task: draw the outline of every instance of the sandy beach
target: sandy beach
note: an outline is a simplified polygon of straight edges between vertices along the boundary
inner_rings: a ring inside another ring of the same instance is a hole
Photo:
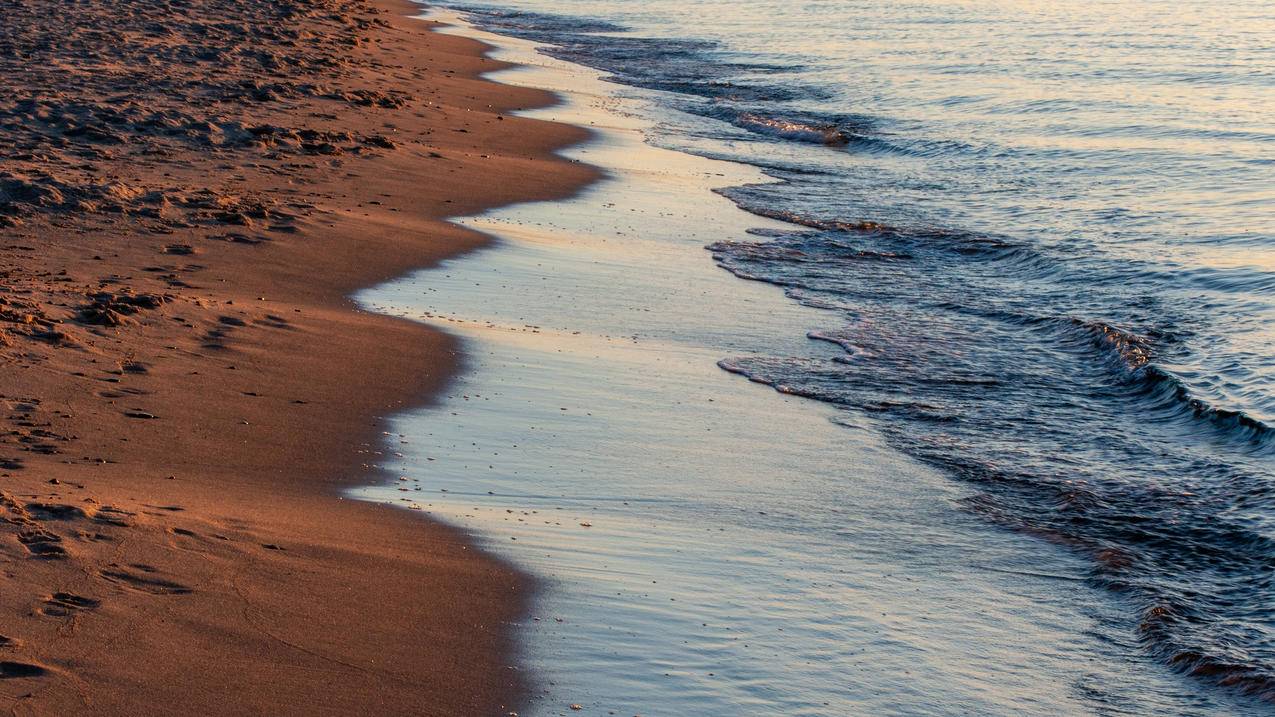
[[[552,102],[548,93],[485,83],[477,75],[497,68],[478,41],[437,35],[397,0],[310,0],[78,3],[12,3],[0,32],[2,71],[22,80],[0,106],[0,224],[5,290],[0,307],[6,421],[0,479],[5,590],[0,591],[0,695],[13,714],[501,714],[516,709],[525,681],[510,662],[508,622],[523,610],[529,578],[473,548],[456,532],[408,511],[339,497],[348,486],[379,482],[386,416],[427,401],[457,370],[454,341],[422,325],[359,310],[348,297],[354,291],[478,246],[484,238],[441,219],[511,202],[566,196],[595,177],[593,170],[551,154],[585,137],[584,130],[504,114]]]
[[[1148,0],[1091,5],[893,2],[469,0],[437,8],[406,0],[9,0],[0,28],[0,248],[0,561],[0,704],[12,715],[775,715],[1235,715],[1269,714],[1275,701],[1275,611],[1270,611],[1275,425],[1270,197],[1273,20],[1248,0],[1172,9]]]

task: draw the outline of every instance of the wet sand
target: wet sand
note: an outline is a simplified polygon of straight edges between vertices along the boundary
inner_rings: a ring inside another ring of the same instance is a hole
[[[429,327],[359,310],[348,297],[354,291],[481,245],[483,236],[440,220],[510,202],[566,196],[595,177],[591,168],[553,158],[552,151],[584,139],[584,130],[504,114],[552,101],[546,93],[480,81],[478,74],[498,67],[473,40],[436,35],[396,0],[313,0],[74,3],[13,3],[0,30],[0,72],[20,80],[0,106],[0,263],[6,276],[0,307],[5,429],[0,451],[0,557],[5,563],[0,602],[0,703],[16,714],[483,714],[515,710],[526,684],[511,662],[509,624],[526,605],[527,577],[472,548],[460,533],[408,512],[338,497],[346,486],[377,482],[387,416],[427,401],[457,370],[456,341]]]

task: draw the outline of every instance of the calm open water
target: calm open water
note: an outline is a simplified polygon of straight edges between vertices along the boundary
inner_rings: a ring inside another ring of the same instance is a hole
[[[660,123],[648,138],[655,144],[760,167],[776,181],[719,190],[742,208],[768,219],[752,232],[725,232],[705,242],[720,267],[742,278],[778,284],[792,301],[827,312],[820,325],[788,327],[812,347],[792,349],[794,336],[775,337],[779,352],[720,357],[722,368],[793,394],[833,403],[856,425],[866,416],[892,447],[932,466],[966,488],[960,507],[987,523],[1062,546],[1086,562],[1089,587],[1114,592],[1124,614],[1102,628],[1112,643],[1129,642],[1197,689],[1231,691],[1257,712],[1275,700],[1275,257],[1275,11],[1265,2],[942,2],[722,0],[525,0],[516,6],[465,4],[472,20],[496,32],[552,44],[550,55],[600,69],[658,101]]]

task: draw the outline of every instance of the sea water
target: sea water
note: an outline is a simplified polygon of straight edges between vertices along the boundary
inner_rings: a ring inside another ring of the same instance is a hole
[[[568,103],[537,115],[599,127],[598,138],[569,155],[604,167],[611,177],[572,202],[510,208],[470,222],[503,239],[496,247],[362,296],[381,309],[442,323],[464,337],[471,366],[439,408],[400,418],[405,484],[378,491],[472,527],[487,544],[547,579],[537,611],[520,630],[541,713],[742,714],[1246,714],[1266,711],[1275,654],[1271,615],[1272,335],[1275,63],[1271,15],[1258,4],[885,2],[537,2],[465,8],[473,22],[509,36],[504,52],[537,68],[497,78],[561,90]],[[537,45],[550,56],[595,67],[611,79],[531,53]]]

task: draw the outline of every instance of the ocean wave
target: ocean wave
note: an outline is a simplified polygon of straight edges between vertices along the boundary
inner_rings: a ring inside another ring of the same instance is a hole
[[[650,73],[617,73],[608,76],[608,80],[621,84],[673,93],[716,102],[739,102],[756,103],[790,101],[820,96],[818,90],[804,87],[712,79],[692,74],[688,76],[674,75],[660,77]],[[706,107],[682,102],[678,108],[689,113],[707,116],[714,116],[713,104]]]
[[[867,238],[888,239],[903,247],[910,247],[915,250],[952,252],[966,257],[1035,265],[1040,271],[1052,271],[1052,267],[1038,250],[1008,238],[933,228],[900,227],[869,220],[848,220],[824,218],[769,206],[752,200],[747,194],[750,186],[719,189],[715,191],[736,203],[742,209],[755,215],[823,232],[863,236]],[[898,258],[909,257],[915,252],[911,250],[898,250],[890,252],[878,252]],[[828,245],[825,238],[816,240]]]
[[[1241,410],[1218,407],[1195,395],[1186,381],[1154,361],[1156,341],[1172,340],[1171,335],[1161,333],[1157,336],[1147,336],[1100,321],[1089,321],[1073,318],[1046,320],[1078,332],[1082,338],[1102,353],[1123,379],[1142,398],[1147,414],[1162,419],[1176,418],[1206,422],[1217,432],[1231,440],[1261,448],[1271,448],[1275,442],[1275,429]]]
[[[1135,372],[1134,377],[1142,387],[1146,396],[1153,398],[1166,413],[1173,416],[1188,416],[1196,420],[1206,422],[1228,438],[1251,445],[1256,448],[1268,449],[1275,445],[1275,429],[1241,410],[1218,407],[1194,395],[1188,385],[1180,378],[1169,371],[1154,364],[1148,364]]]
[[[1181,673],[1210,681],[1220,686],[1232,688],[1266,702],[1275,703],[1275,672],[1269,666],[1246,661],[1242,655],[1231,654],[1202,645],[1197,641],[1183,639],[1182,634],[1191,632],[1193,625],[1202,622],[1191,607],[1163,602],[1146,608],[1138,628],[1138,633],[1143,642],[1168,665]]]
[[[946,304],[944,309],[976,314],[987,318],[1044,330],[1064,346],[1074,347],[1107,369],[1127,396],[1138,400],[1138,409],[1149,419],[1163,422],[1176,420],[1194,424],[1205,422],[1218,435],[1236,444],[1259,450],[1275,449],[1275,428],[1241,410],[1217,406],[1198,396],[1187,381],[1157,361],[1159,352],[1170,345],[1176,347],[1180,340],[1173,332],[1160,329],[1147,330],[1141,333],[1106,322],[1072,317],[1039,316],[983,310],[962,305]]]
[[[776,261],[824,263],[830,260],[841,261],[869,261],[873,260],[900,261],[911,259],[909,254],[900,252],[872,250],[845,244],[840,244],[834,247],[824,246],[819,253],[808,253],[798,247],[774,242],[722,241],[708,245],[707,249],[720,260],[728,256],[736,262]]]
[[[875,266],[905,262],[922,263],[940,251],[968,259],[998,262],[999,270],[1026,269],[1025,276],[1036,279],[1057,274],[1059,267],[1035,250],[1005,239],[930,229],[906,229],[875,222],[826,219],[774,208],[746,206],[753,213],[814,231],[773,232],[767,241],[718,241],[706,247],[721,266],[741,278],[762,281],[795,290],[819,294],[833,288],[828,275],[839,267],[856,272],[869,261]],[[1178,422],[1189,426],[1208,425],[1211,434],[1248,451],[1264,452],[1275,449],[1275,428],[1243,411],[1214,404],[1199,389],[1158,361],[1160,349],[1179,348],[1176,334],[1164,329],[1133,330],[1105,321],[1007,311],[969,299],[958,301],[938,301],[930,306],[931,310],[969,314],[1046,333],[1050,342],[1081,357],[1080,361],[1102,365],[1111,378],[1108,390],[1135,402],[1130,406],[1149,421]],[[827,331],[813,338],[835,340]],[[804,293],[793,297],[806,302]]]
[[[805,122],[798,120],[768,117],[751,113],[745,113],[738,116],[732,124],[756,133],[769,135],[787,140],[835,146],[843,146],[859,138],[857,134],[834,124]]]
[[[610,33],[623,32],[625,27],[607,21],[586,17],[540,13],[524,10],[469,5],[462,3],[445,3],[463,12],[476,24],[499,31],[503,34],[531,39],[547,40],[567,34]]]

